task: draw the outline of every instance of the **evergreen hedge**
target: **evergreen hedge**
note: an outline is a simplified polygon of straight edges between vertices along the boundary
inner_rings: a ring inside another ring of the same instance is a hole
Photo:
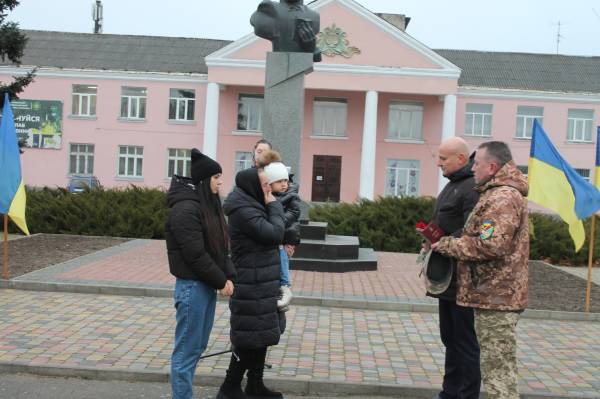
[[[27,222],[31,233],[47,233],[160,239],[164,239],[164,225],[168,212],[166,201],[166,191],[131,186],[124,189],[95,189],[73,194],[62,188],[27,189]],[[363,200],[357,203],[328,203],[310,208],[310,220],[328,222],[328,234],[358,236],[361,246],[373,248],[378,251],[415,253],[419,251],[422,239],[413,230],[417,222],[431,220],[436,198],[426,197],[417,198],[411,197],[400,198],[386,197],[375,201]],[[566,224],[556,216],[534,213],[530,217],[531,246],[530,251],[531,259],[540,259],[553,263],[583,265],[587,263],[590,222],[586,221],[586,243],[580,252],[576,253]],[[597,233],[595,242],[596,253],[600,253],[600,240]],[[11,223],[11,231],[16,233],[16,227]],[[595,256],[595,262],[599,263],[600,256]]]
[[[415,224],[420,220],[427,221],[431,220],[436,200],[428,197],[416,198],[409,197],[401,198],[386,197],[375,201],[363,200],[355,204],[346,204],[328,203],[310,208],[310,220],[328,222],[328,234],[358,236],[361,246],[373,248],[378,251],[417,253],[421,246],[421,239],[414,231]],[[530,259],[544,260],[556,264],[587,265],[588,254],[590,221],[585,221],[586,242],[582,250],[576,253],[566,224],[556,216],[536,213],[530,215],[530,234],[531,238]],[[595,243],[596,253],[600,253],[600,240],[597,233]],[[596,255],[594,259],[597,265],[600,255]]]

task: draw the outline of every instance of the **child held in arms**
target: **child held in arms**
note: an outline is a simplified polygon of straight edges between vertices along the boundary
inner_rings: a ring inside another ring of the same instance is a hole
[[[284,239],[280,247],[281,269],[281,297],[278,301],[278,306],[281,311],[287,311],[290,302],[292,298],[290,274],[289,271],[289,260],[293,255],[296,247],[300,242],[300,226],[298,221],[300,216],[300,198],[298,194],[298,186],[290,181],[290,176],[287,168],[281,161],[280,155],[276,152],[271,150],[263,153],[259,158],[258,165],[263,168],[266,175],[272,191],[277,200],[281,202],[283,206],[285,214],[285,232]]]

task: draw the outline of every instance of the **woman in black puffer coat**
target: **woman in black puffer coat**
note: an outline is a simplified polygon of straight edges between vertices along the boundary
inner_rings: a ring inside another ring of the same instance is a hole
[[[218,394],[217,399],[264,398],[282,398],[281,393],[271,391],[263,385],[263,373],[267,347],[278,344],[282,332],[285,326],[285,316],[277,310],[277,300],[279,295],[280,263],[278,246],[282,243],[285,227],[284,211],[282,206],[271,193],[266,176],[260,169],[251,168],[239,172],[236,177],[236,186],[224,202],[224,209],[228,222],[232,257],[237,275],[235,290],[230,300],[231,322],[230,335],[233,349],[233,353],[226,378]],[[241,389],[241,381],[246,370],[248,370],[248,384],[244,393]]]

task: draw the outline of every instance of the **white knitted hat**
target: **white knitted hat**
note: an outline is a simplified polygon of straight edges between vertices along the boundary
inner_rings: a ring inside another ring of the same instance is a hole
[[[289,180],[288,169],[283,163],[279,162],[274,162],[264,167],[265,174],[268,178],[268,183],[270,184],[277,181],[282,180]]]

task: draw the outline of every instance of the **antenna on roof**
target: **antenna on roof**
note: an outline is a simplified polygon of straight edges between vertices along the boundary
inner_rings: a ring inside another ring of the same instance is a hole
[[[563,37],[560,32],[561,32],[561,23],[562,22],[558,21],[558,26],[556,40],[556,52],[557,56],[559,54],[559,50],[560,42]]]
[[[92,15],[94,22],[94,34],[98,34],[102,33],[103,19],[103,6],[101,2],[101,0],[96,0],[92,5]]]

